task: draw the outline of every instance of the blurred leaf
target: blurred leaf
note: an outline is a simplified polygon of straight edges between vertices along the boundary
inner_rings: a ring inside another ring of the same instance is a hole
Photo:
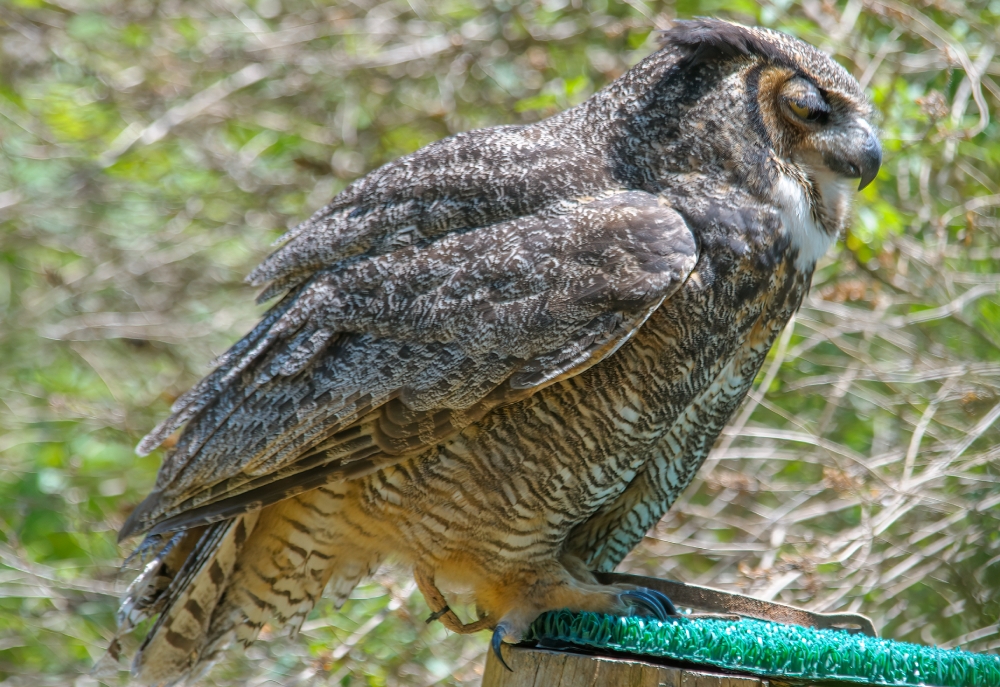
[[[821,610],[863,610],[892,638],[996,651],[1000,588],[1000,431],[993,420],[1000,405],[1000,257],[1000,124],[995,122],[1000,58],[990,54],[1000,25],[1000,3],[740,2],[489,1],[312,3],[304,0],[265,0],[222,7],[193,1],[54,3],[14,0],[0,11],[0,389],[0,683],[6,686],[95,684],[85,675],[107,646],[117,602],[132,572],[117,573],[129,549],[116,544],[115,532],[152,485],[161,454],[137,459],[132,446],[263,312],[242,280],[282,231],[304,219],[362,173],[444,136],[478,127],[534,121],[585,99],[656,48],[656,31],[674,17],[717,16],[770,25],[821,46],[860,78],[883,115],[884,163],[879,178],[858,197],[857,220],[820,267],[793,330],[756,378],[761,390],[738,412],[693,486],[623,565],[624,569],[758,593]],[[388,567],[356,590],[341,612],[323,600],[294,641],[274,635],[229,655],[204,684],[480,684],[486,636],[456,636],[423,621],[428,611],[405,570]],[[270,76],[218,99],[209,89],[251,64],[267,64]],[[990,57],[970,82],[964,64]],[[978,101],[986,104],[990,120],[980,133]],[[128,683],[124,667],[110,682]]]

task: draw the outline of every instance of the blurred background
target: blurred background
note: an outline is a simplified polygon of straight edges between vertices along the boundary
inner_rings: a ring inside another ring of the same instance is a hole
[[[810,297],[769,358],[750,397],[716,447],[699,478],[620,569],[722,587],[819,610],[864,611],[889,638],[983,651],[1000,648],[1000,234],[996,209],[1000,204],[1000,0],[729,1],[573,0],[353,0],[328,6],[304,0],[4,0],[0,13],[0,685],[94,685],[89,672],[112,636],[117,598],[133,574],[118,569],[129,549],[115,545],[115,530],[151,485],[162,454],[137,459],[132,447],[262,311],[242,277],[269,252],[269,244],[366,171],[451,133],[489,125],[534,121],[582,101],[657,48],[657,32],[675,19],[708,14],[778,28],[827,49],[862,82],[883,115],[885,161],[879,179],[859,196],[855,221],[817,271]],[[474,685],[480,680],[487,635],[458,636],[423,621],[429,610],[407,574],[389,567],[357,590],[341,614],[322,604],[294,640],[268,629],[248,652],[237,650],[206,679],[206,685]],[[100,677],[111,685],[127,683],[125,665]]]

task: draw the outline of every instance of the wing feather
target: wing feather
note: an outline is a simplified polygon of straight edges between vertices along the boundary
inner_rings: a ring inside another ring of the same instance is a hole
[[[331,480],[353,478],[438,443],[501,404],[513,402],[567,376],[575,375],[615,352],[684,281],[697,260],[697,245],[681,216],[650,194],[623,190],[600,199],[445,236],[436,241],[319,270],[265,317],[265,321],[223,358],[220,368],[199,385],[144,448],[181,420],[188,424],[162,469],[155,490],[131,516],[121,536],[153,528],[158,532],[212,522],[261,507]]]
[[[532,183],[512,170],[531,170],[532,177],[546,180],[561,193],[572,190],[588,158],[595,156],[571,136],[574,116],[570,110],[537,124],[496,127],[460,133],[436,142],[384,166],[352,184],[327,205],[280,240],[283,245],[248,276],[250,284],[272,283],[261,296],[265,299],[306,281],[315,271],[356,256],[386,254],[404,246],[427,243],[455,230],[478,227],[531,213],[553,201],[543,184]]]

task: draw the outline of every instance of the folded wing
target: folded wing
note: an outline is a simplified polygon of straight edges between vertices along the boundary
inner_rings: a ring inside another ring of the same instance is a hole
[[[162,467],[154,492],[134,511],[120,536],[146,531],[160,532],[213,522],[256,509],[324,483],[366,474],[444,440],[501,404],[513,402],[611,356],[683,282],[696,264],[698,246],[683,219],[655,196],[639,191],[621,191],[602,198],[549,208],[536,214],[446,235],[433,242],[342,262],[318,270],[267,314],[261,323],[219,360],[218,368],[175,405],[175,412],[139,446],[147,452],[185,422],[184,432]]]

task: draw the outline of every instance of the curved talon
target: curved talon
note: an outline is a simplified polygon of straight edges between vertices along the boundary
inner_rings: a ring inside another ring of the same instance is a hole
[[[666,616],[666,611],[660,603],[658,599],[647,594],[645,589],[636,589],[623,592],[618,597],[623,601],[646,611],[651,614],[659,620],[665,620]]]
[[[676,609],[670,599],[660,592],[646,588],[638,588],[622,592],[619,597],[624,601],[629,602],[649,612],[659,620],[664,622],[671,615],[677,615]]]
[[[499,623],[496,627],[493,633],[491,641],[491,646],[494,653],[503,666],[509,671],[513,673],[513,669],[506,662],[502,654],[502,646],[504,637],[507,635],[507,629],[503,623]]]
[[[443,616],[451,611],[450,607],[446,604],[443,608],[430,614],[430,615],[425,621],[428,625],[439,619]]]
[[[672,600],[664,593],[651,588],[641,588],[654,597],[658,599],[665,610],[668,616],[677,616],[679,614]]]
[[[433,571],[423,566],[419,565],[414,568],[414,577],[417,585],[431,609],[436,607],[441,609],[433,612],[427,620],[428,624],[439,619],[445,627],[454,632],[462,634],[468,634],[488,628],[492,623],[492,618],[480,616],[478,620],[467,624],[462,622],[456,614],[450,608],[444,596],[436,586]]]

